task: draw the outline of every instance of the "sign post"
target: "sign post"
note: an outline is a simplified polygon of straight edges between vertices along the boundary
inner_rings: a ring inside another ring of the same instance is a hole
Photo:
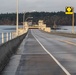
[[[72,7],[66,7],[65,14],[66,14],[72,15],[72,33],[75,33],[74,28],[74,8]]]
[[[74,7],[73,9],[72,20],[72,33],[76,33],[74,31]]]

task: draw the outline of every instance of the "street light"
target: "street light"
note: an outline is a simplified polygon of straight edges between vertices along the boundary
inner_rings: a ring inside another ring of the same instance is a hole
[[[28,18],[34,18],[32,17],[27,17],[25,21],[25,16],[26,12],[24,12],[23,15],[23,29],[24,27],[24,22],[27,21]],[[32,10],[35,12],[37,10]]]
[[[18,0],[17,0],[17,4],[16,9],[17,13],[16,22],[16,34],[18,37]]]
[[[27,17],[25,21],[27,21],[27,19],[31,18],[32,19],[34,17]]]
[[[25,15],[26,13],[24,11],[23,18],[23,29],[24,27],[24,22],[28,20],[30,18],[34,18],[32,17],[27,17],[25,20]]]
[[[29,23],[28,19],[32,19],[34,17],[27,17],[25,21],[27,21],[28,23],[28,25],[32,25],[32,21],[30,21]]]

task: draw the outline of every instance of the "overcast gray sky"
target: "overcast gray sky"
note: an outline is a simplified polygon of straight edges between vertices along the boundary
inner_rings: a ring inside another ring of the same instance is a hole
[[[56,11],[65,11],[65,7],[68,6],[73,6],[76,13],[76,0],[19,0],[19,12],[24,12],[24,11],[28,12],[28,11],[32,12],[33,10],[40,11],[54,12],[54,11],[58,12]],[[0,13],[6,13],[9,12],[7,13],[16,12],[16,1],[18,0],[0,0]]]

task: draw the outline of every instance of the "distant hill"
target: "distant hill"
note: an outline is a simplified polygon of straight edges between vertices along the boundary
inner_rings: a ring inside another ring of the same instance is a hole
[[[48,24],[46,25],[52,27],[54,23],[54,21],[55,21],[57,25],[71,25],[72,23],[72,15],[67,15],[62,11],[58,12],[29,12],[25,13],[25,20],[26,18],[29,22],[30,21],[32,20],[33,24],[37,24],[38,22],[38,20],[42,19],[40,20],[44,20],[44,23]],[[16,23],[16,13],[10,13],[2,14],[1,12],[0,17],[0,25],[15,25]],[[22,24],[23,20],[23,16],[24,14],[23,13],[19,13],[19,24]],[[32,19],[27,19],[27,16],[28,17],[34,17]],[[76,20],[76,12],[75,14],[75,18]],[[75,20],[75,25],[76,25],[76,21]]]

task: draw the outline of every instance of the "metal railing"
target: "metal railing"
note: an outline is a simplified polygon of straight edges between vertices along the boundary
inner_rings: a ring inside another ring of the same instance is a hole
[[[12,39],[13,39],[12,32],[8,33],[10,32],[5,33],[4,32],[0,33],[0,44],[4,43]]]

